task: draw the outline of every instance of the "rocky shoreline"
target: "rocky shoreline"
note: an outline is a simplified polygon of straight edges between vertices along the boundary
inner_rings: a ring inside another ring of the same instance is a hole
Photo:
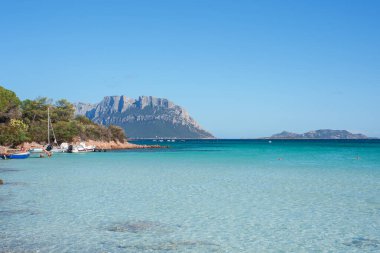
[[[106,150],[114,150],[133,149],[147,149],[164,148],[168,148],[167,146],[153,145],[140,145],[127,142],[127,141],[123,142],[113,141],[109,142],[101,141],[87,140],[89,141],[76,141],[69,144],[78,145],[80,144],[80,142],[84,142],[87,146],[96,146],[97,149]],[[20,145],[19,144],[19,148],[23,148],[27,150],[33,148],[42,148],[43,146],[42,144],[34,142],[28,143],[30,142],[27,142]]]
[[[86,143],[86,145],[92,146],[96,146],[96,148],[106,150],[113,150],[132,149],[144,149],[163,148],[168,148],[167,146],[153,145],[141,145],[130,143],[126,141],[124,143],[120,142],[110,141],[112,142],[106,142],[89,140],[89,141],[84,142]],[[80,143],[76,143],[74,144],[78,144]]]

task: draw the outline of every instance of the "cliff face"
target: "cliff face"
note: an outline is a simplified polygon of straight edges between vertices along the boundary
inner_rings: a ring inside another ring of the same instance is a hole
[[[326,129],[323,129],[319,130],[311,131],[301,134],[293,133],[285,131],[282,132],[278,134],[273,135],[269,138],[274,139],[367,139],[368,137],[362,134],[355,134],[351,133],[346,130],[336,130]]]
[[[188,113],[185,109],[173,103],[166,99],[147,96],[141,96],[137,99],[129,98],[125,96],[106,96],[100,103],[92,105],[92,104],[79,103],[75,104],[76,112],[77,115],[84,115],[96,123],[106,125],[117,125],[123,128],[129,138],[213,138],[212,134],[202,129],[199,125]]]

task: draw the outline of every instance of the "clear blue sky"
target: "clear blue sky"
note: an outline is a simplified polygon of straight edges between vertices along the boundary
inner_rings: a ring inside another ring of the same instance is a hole
[[[132,97],[147,95],[167,98],[186,108],[203,127],[222,138],[256,137],[267,136],[283,130],[299,132],[322,128],[343,129],[380,137],[380,1],[332,1],[328,0],[276,1],[224,1],[188,0],[83,1],[28,1],[0,0],[0,85],[15,91],[21,99],[45,96],[55,99],[66,98],[72,101],[97,102],[107,95],[125,95]]]

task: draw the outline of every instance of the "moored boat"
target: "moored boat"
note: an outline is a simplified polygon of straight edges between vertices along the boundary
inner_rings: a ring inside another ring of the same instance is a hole
[[[16,153],[5,154],[1,156],[3,157],[1,158],[6,159],[24,159],[29,158],[30,154],[30,152],[18,152]]]
[[[29,149],[29,152],[32,153],[43,153],[44,151],[44,149],[42,148],[33,148]]]
[[[55,153],[64,153],[68,151],[69,144],[67,143],[63,143],[59,146],[53,146],[50,152]]]
[[[96,146],[88,146],[83,142],[82,142],[78,145],[69,145],[67,151],[69,153],[79,153],[90,152],[94,152],[96,148]]]

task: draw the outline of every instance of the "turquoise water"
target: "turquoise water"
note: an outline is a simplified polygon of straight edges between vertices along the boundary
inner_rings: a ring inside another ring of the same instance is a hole
[[[7,183],[0,187],[0,252],[380,252],[380,141],[274,141],[270,144],[266,141],[216,141],[191,141],[170,143],[171,149],[78,154],[58,154],[50,159],[36,159],[0,161],[0,177]]]

